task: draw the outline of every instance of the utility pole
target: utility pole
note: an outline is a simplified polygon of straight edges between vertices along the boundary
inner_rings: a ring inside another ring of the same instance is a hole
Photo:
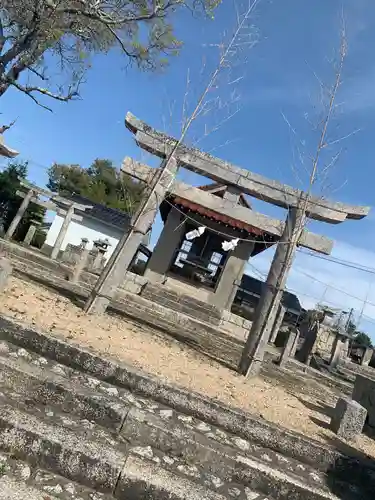
[[[173,156],[174,148],[169,158],[164,160],[160,168],[156,170],[149,191],[144,198],[141,205],[132,219],[130,228],[128,232],[124,234],[108,261],[107,265],[98,279],[84,307],[85,312],[93,314],[101,314],[105,312],[118,287],[121,283],[140,244],[154,221],[157,211],[176,175],[178,168],[178,164]]]
[[[351,308],[349,313],[347,321],[345,326],[345,330],[348,334],[348,330],[350,325],[351,319],[353,315],[354,311],[354,308]]]

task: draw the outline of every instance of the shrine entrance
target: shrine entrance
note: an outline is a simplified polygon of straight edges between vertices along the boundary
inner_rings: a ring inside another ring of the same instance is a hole
[[[222,244],[224,239],[214,232],[207,230],[200,237],[190,241],[186,236],[197,228],[192,224],[186,223],[185,230],[180,246],[175,250],[175,255],[169,270],[169,274],[181,278],[197,285],[203,286],[214,290],[222,273],[227,257],[228,253],[222,249]]]

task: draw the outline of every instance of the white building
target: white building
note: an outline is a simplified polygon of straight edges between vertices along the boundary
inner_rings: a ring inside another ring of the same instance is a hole
[[[64,251],[67,245],[71,244],[76,246],[80,245],[82,238],[87,238],[89,242],[88,246],[91,250],[94,241],[108,239],[110,246],[106,254],[107,259],[111,255],[121,237],[127,230],[129,226],[131,218],[127,213],[98,204],[78,195],[74,195],[66,198],[83,205],[94,207],[83,212],[77,210],[74,212],[82,217],[82,221],[71,221],[62,244],[61,250]],[[56,214],[48,231],[44,246],[45,250],[49,252],[54,245],[64,220],[63,216]],[[143,243],[148,246],[150,231],[145,238]]]

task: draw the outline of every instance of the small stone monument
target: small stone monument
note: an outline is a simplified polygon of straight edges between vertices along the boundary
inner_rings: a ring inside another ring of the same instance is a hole
[[[357,402],[349,398],[340,398],[337,403],[334,412],[334,414],[331,420],[331,428],[338,436],[347,440],[352,440],[362,433],[367,414],[367,410]]]
[[[298,339],[299,335],[296,329],[292,328],[289,328],[289,332],[288,337],[279,360],[278,361],[278,365],[281,367],[285,366],[290,358],[293,356],[294,357],[296,346]]]
[[[12,272],[12,266],[9,260],[5,258],[0,258],[0,293],[4,292],[6,288],[9,278]]]
[[[89,241],[86,237],[81,239],[80,250],[80,256],[74,268],[73,273],[70,279],[74,283],[78,283],[80,279],[82,273],[87,264],[90,250],[88,246]]]
[[[325,315],[323,311],[309,310],[306,316],[300,327],[301,336],[304,339],[303,344],[298,354],[299,361],[305,364],[309,365],[317,338],[321,322],[323,321]]]
[[[329,361],[330,368],[336,368],[343,356],[347,342],[348,335],[343,331],[337,331],[332,347],[331,353]]]
[[[38,227],[39,226],[41,225],[41,222],[37,220],[31,220],[31,223],[28,230],[26,235],[24,239],[24,244],[29,246],[32,242]]]
[[[375,428],[375,380],[363,375],[358,374],[356,377],[353,390],[352,398],[367,410],[368,416],[368,426]]]
[[[366,347],[360,360],[361,367],[362,366],[368,366],[372,358],[374,351],[374,349],[369,347]]]

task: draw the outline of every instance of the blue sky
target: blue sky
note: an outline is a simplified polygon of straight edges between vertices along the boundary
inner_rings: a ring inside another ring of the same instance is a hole
[[[231,74],[223,71],[211,95],[221,97],[221,102],[231,103],[233,96],[239,96],[239,110],[230,120],[226,120],[227,111],[236,109],[234,103],[194,122],[188,137],[189,142],[197,140],[200,147],[240,166],[295,186],[306,187],[309,154],[314,152],[318,137],[313,125],[319,121],[321,106],[317,76],[329,85],[335,79],[334,64],[339,49],[342,6],[346,17],[348,52],[338,101],[340,105],[332,122],[329,136],[331,141],[360,130],[326,154],[333,154],[340,148],[343,152],[329,178],[325,193],[338,200],[355,204],[372,205],[375,177],[373,168],[375,116],[375,59],[373,53],[375,37],[375,4],[369,0],[316,1],[286,0],[282,2],[262,0],[251,21],[253,37],[256,29],[258,42],[250,51],[243,50],[233,61]],[[118,166],[127,155],[156,164],[136,147],[131,133],[124,128],[124,116],[128,110],[157,128],[178,135],[185,95],[190,111],[218,57],[217,45],[226,40],[235,27],[235,11],[232,2],[224,1],[212,22],[194,18],[187,12],[176,16],[175,23],[178,35],[185,43],[180,56],[172,60],[168,69],[162,74],[148,74],[126,67],[126,63],[117,50],[94,58],[79,100],[67,104],[52,102],[53,114],[41,109],[23,95],[11,90],[2,99],[1,110],[4,123],[18,117],[15,127],[7,133],[7,143],[21,152],[21,157],[30,161],[30,179],[42,185],[47,181],[46,169],[55,161],[62,163],[77,163],[87,167],[97,157],[113,159]],[[303,255],[298,255],[288,286],[298,292],[304,305],[310,306],[322,298],[333,305],[361,310],[364,298],[375,304],[375,285],[371,288],[373,275],[353,270]],[[367,220],[350,222],[336,226],[320,223],[311,223],[311,229],[336,240],[333,256],[374,267],[375,221],[373,214]],[[366,305],[364,313],[368,320],[362,320],[362,326],[375,336],[375,306]],[[274,216],[285,217],[282,211],[261,202],[254,202],[254,208]],[[251,263],[265,273],[273,252],[266,252]],[[322,281],[360,298],[356,300],[308,277],[308,273]],[[214,133],[203,138],[205,126],[211,128],[223,121],[223,125]],[[184,173],[184,178],[194,184],[201,182],[194,174]],[[296,144],[301,145],[304,166],[299,160]],[[160,229],[159,220],[154,232],[154,240]],[[245,4],[238,2],[238,9],[243,12]],[[297,133],[292,134],[285,117]],[[188,72],[191,84],[186,85]]]

